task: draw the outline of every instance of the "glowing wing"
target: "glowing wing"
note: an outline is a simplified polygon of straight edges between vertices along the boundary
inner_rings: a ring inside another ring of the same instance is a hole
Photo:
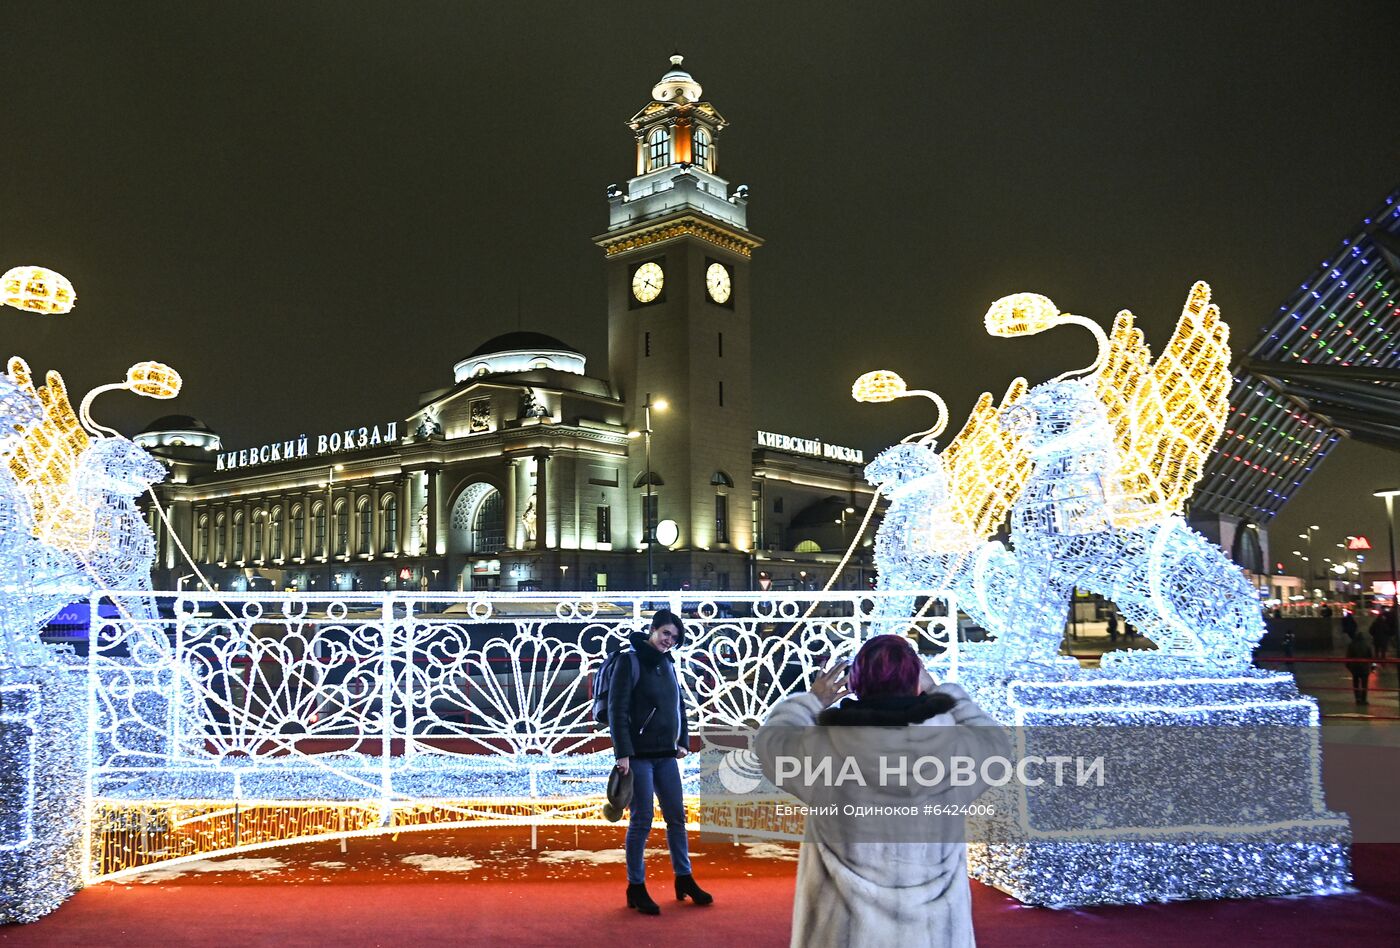
[[[1109,353],[1096,378],[1097,392],[1106,405],[1119,451],[1119,466],[1113,520],[1118,527],[1133,528],[1179,514],[1201,475],[1204,461],[1223,430],[1232,380],[1229,368],[1228,327],[1221,321],[1218,307],[1210,303],[1210,287],[1199,281],[1192,288],[1172,337],[1155,364],[1130,311],[1119,312],[1110,335]]]
[[[37,398],[42,408],[40,421],[27,427],[8,460],[9,467],[29,502],[33,518],[35,536],[42,541],[66,550],[82,550],[92,546],[95,502],[81,498],[70,487],[79,458],[91,443],[70,403],[62,377],[56,372],[48,372],[44,387],[35,389],[30,368],[23,359],[16,357],[9,360],[8,373],[11,381]]]
[[[982,541],[989,538],[1002,524],[1030,474],[1032,467],[1031,457],[999,422],[999,413],[1025,395],[1028,386],[1025,378],[1017,378],[1011,384],[998,407],[990,393],[982,393],[963,428],[941,453],[948,479],[952,519]]]

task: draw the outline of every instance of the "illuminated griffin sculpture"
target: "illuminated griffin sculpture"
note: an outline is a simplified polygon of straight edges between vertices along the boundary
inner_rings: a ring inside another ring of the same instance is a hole
[[[75,413],[60,375],[50,371],[43,387],[35,388],[28,364],[15,357],[0,380],[0,597],[0,661],[43,661],[37,633],[59,608],[92,593],[119,590],[148,591],[155,538],[135,504],[135,497],[166,476],[159,462],[132,442],[94,423],[87,410],[93,398],[104,390],[123,389],[156,398],[172,398],[181,388],[178,373],[158,363],[142,363],[129,369],[125,382],[92,390]],[[149,596],[135,596],[120,603],[135,618],[153,617]]]
[[[1060,325],[1080,325],[1093,331],[1101,346],[1094,364],[1025,391],[1019,379],[997,410],[984,394],[964,429],[941,456],[911,454],[904,444],[876,458],[867,475],[891,489],[891,512],[877,541],[877,561],[891,584],[942,585],[957,592],[965,610],[993,632],[1009,660],[1052,660],[1058,652],[1070,595],[1075,588],[1103,594],[1165,654],[1232,664],[1245,662],[1264,630],[1254,591],[1244,574],[1220,550],[1188,527],[1180,513],[1223,426],[1230,387],[1228,333],[1204,283],[1195,284],[1164,354],[1154,363],[1130,312],[1119,313],[1110,336],[1086,318],[1061,312],[1045,297],[1022,293],[997,301],[985,315],[988,332],[1003,337],[1032,335]],[[914,393],[885,394],[871,372],[857,384],[857,399],[879,401]],[[985,541],[1010,507],[1012,552]],[[896,491],[921,483],[897,510]],[[993,427],[1016,441],[997,441]]]

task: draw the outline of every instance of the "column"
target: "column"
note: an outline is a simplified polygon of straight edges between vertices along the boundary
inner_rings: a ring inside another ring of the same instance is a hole
[[[536,549],[549,549],[549,501],[548,478],[549,456],[546,452],[538,452],[536,456]]]
[[[428,534],[427,545],[427,556],[436,556],[438,549],[438,537],[440,529],[440,520],[439,501],[440,487],[439,482],[440,472],[434,469],[427,472],[428,481],[427,500],[428,513],[427,530]]]
[[[412,478],[410,474],[405,472],[400,474],[398,509],[398,553],[402,556],[414,551],[411,546],[410,526],[412,521],[411,508],[411,490]]]
[[[372,558],[377,558],[383,554],[382,543],[383,515],[380,505],[380,489],[377,481],[372,481],[370,489],[370,550]]]
[[[505,489],[504,496],[505,544],[507,549],[518,549],[518,518],[516,496],[516,481],[518,476],[517,461],[512,459],[506,463]]]

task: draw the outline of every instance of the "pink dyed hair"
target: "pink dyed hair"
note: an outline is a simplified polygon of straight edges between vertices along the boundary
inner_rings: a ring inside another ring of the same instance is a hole
[[[913,695],[917,693],[922,663],[909,641],[901,635],[885,634],[870,638],[859,650],[852,664],[848,680],[850,689],[859,699],[888,695]]]

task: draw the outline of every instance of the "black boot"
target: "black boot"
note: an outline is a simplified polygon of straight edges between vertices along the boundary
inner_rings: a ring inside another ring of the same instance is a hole
[[[637,909],[641,914],[650,915],[660,915],[659,905],[651,898],[644,884],[629,884],[627,890],[627,903],[629,908]]]
[[[695,905],[700,906],[710,905],[714,900],[712,896],[697,885],[692,875],[676,875],[675,882],[675,892],[677,901],[683,901],[687,895],[692,899]]]

